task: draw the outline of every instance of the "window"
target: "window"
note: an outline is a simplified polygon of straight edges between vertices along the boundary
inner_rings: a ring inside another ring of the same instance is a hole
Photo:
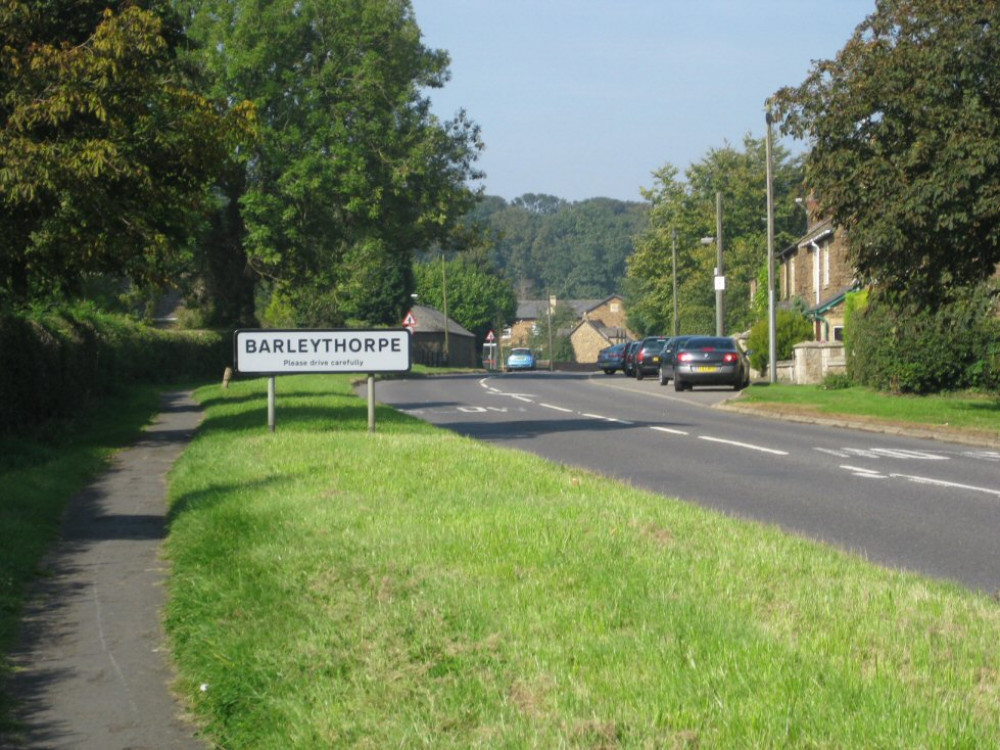
[[[616,302],[611,302],[609,306],[610,312],[615,313],[620,312],[620,303]]]
[[[834,341],[840,342],[844,342],[844,328],[841,324],[841,326],[833,326],[832,333]]]

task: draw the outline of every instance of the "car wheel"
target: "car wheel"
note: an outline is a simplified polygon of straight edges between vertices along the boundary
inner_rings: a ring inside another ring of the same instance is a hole
[[[639,380],[643,380],[644,378],[644,374],[642,370],[637,368],[636,373],[636,379]]]
[[[659,382],[661,386],[665,386],[669,381],[669,380],[665,375],[662,369],[660,369],[659,374]]]
[[[614,372],[614,370],[608,369],[604,369],[603,372],[607,375],[612,375]]]
[[[675,391],[680,392],[684,390],[686,386],[680,379],[675,376],[674,381],[674,385]]]

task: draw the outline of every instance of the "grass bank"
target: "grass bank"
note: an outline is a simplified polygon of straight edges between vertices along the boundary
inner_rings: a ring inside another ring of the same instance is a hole
[[[948,432],[973,434],[992,440],[1000,440],[1000,396],[965,392],[924,396],[908,395],[894,395],[860,387],[827,390],[818,385],[755,385],[743,392],[734,403],[770,410],[829,417],[850,417],[868,421],[910,425],[935,431],[939,434]]]
[[[987,747],[1000,745],[1000,603],[952,585],[876,568],[859,559],[759,524],[741,522],[521,453],[486,446],[379,407],[377,434],[368,435],[365,402],[354,397],[346,378],[301,376],[279,380],[277,433],[267,433],[264,379],[199,390],[208,415],[196,438],[171,474],[171,532],[167,547],[173,568],[167,624],[180,674],[178,688],[219,746],[230,748],[342,747],[361,748]]]

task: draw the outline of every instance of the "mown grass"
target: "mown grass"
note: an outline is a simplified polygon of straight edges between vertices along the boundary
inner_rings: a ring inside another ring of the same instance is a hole
[[[178,687],[216,745],[228,748],[369,748],[994,747],[1000,745],[1000,604],[950,584],[870,566],[863,560],[758,524],[732,519],[526,455],[477,443],[379,407],[377,434],[367,434],[366,409],[343,377],[283,377],[279,382],[277,432],[266,432],[265,380],[200,389],[208,417],[171,475],[171,531],[167,549],[173,566],[167,624],[180,674]]]
[[[827,390],[819,385],[757,385],[741,393],[738,403],[792,406],[803,411],[832,416],[856,416],[887,421],[901,422],[932,428],[944,427],[959,430],[974,430],[1000,438],[1000,395],[963,392],[928,396],[895,395],[860,387]]]
[[[105,467],[114,452],[130,443],[157,413],[160,404],[158,390],[151,387],[137,387],[104,402],[101,406],[85,410],[72,419],[49,424],[32,434],[0,440],[0,575],[0,648],[5,654],[17,633],[26,585],[40,573],[39,564],[45,553],[58,536],[61,513],[70,497],[82,488]],[[3,679],[8,668],[6,660],[0,659],[0,728],[10,726],[10,700],[2,690]]]

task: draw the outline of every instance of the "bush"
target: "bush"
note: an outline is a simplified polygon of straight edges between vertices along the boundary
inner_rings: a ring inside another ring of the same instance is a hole
[[[776,311],[776,354],[779,361],[791,359],[793,355],[793,347],[800,342],[814,340],[812,323],[799,312],[781,309]],[[765,371],[769,364],[769,320],[765,318],[756,323],[752,328],[747,343],[747,348],[750,352],[749,359],[752,367],[761,372]]]
[[[1000,384],[1000,323],[996,316],[996,290],[987,284],[973,289],[959,291],[951,302],[935,310],[927,310],[915,304],[892,304],[874,297],[865,309],[855,311],[852,319],[848,357],[848,371],[854,382],[890,392],[922,394],[971,388],[996,389]]]
[[[10,313],[0,315],[0,350],[4,353],[0,373],[0,434],[17,434],[49,421],[71,416],[84,406],[137,382],[164,383],[220,377],[225,367],[232,364],[232,352],[228,337],[205,331],[162,331],[137,323],[126,317],[101,313],[86,306],[70,310],[40,311],[22,315]]]

